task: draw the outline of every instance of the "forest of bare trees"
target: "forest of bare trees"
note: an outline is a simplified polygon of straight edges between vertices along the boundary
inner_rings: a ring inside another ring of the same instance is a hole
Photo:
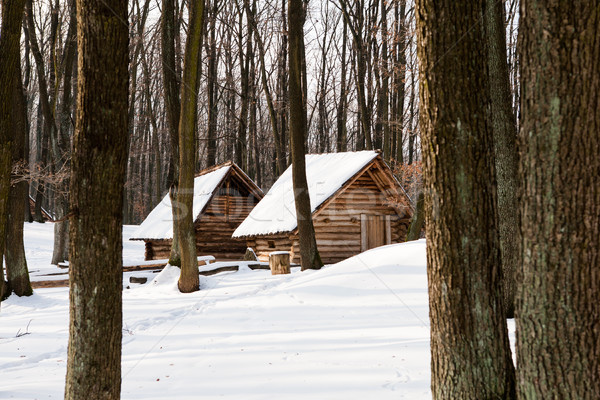
[[[417,118],[419,108],[415,57],[414,5],[403,0],[354,2],[310,2],[305,25],[306,48],[308,152],[321,152],[381,148],[387,160],[410,164],[420,159]],[[232,159],[263,187],[268,187],[290,163],[288,100],[288,72],[287,1],[240,1],[209,0],[206,4],[199,84],[195,171]],[[172,144],[169,133],[171,109],[180,107],[166,91],[177,92],[182,78],[185,44],[189,28],[187,1],[132,0],[128,10],[130,95],[128,112],[130,137],[124,217],[126,223],[139,223],[167,191],[172,181]],[[27,148],[30,186],[29,193],[36,201],[37,208],[31,218],[41,221],[41,207],[51,211],[58,220],[68,213],[67,179],[74,123],[77,71],[75,1],[26,0],[21,50],[29,130]],[[164,26],[172,26],[174,46],[171,53],[164,46]],[[66,254],[64,240],[56,248],[58,259]],[[64,237],[65,228],[58,228],[57,237]]]

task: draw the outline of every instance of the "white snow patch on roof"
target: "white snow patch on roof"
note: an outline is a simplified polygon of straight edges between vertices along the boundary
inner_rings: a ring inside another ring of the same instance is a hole
[[[152,239],[172,239],[173,235],[173,230],[172,209],[169,194],[167,194],[162,200],[151,212],[134,233],[129,240]],[[194,180],[193,215],[194,221],[204,209],[216,188],[231,168],[229,165],[197,177]]]
[[[359,152],[348,152],[306,155],[306,172],[312,213],[316,210],[319,206],[336,192],[352,177],[373,160],[377,157],[378,153],[374,151],[361,151]],[[240,237],[293,231],[297,226],[296,212],[295,207],[292,178],[292,166],[290,166],[274,184],[266,195],[255,207],[248,216],[233,233],[233,237]]]

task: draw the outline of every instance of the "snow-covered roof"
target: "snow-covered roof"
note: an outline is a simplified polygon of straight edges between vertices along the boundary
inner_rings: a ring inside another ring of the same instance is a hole
[[[154,239],[172,239],[173,235],[173,230],[172,209],[169,194],[167,194],[162,200],[151,212],[131,237],[130,240]],[[202,212],[211,198],[213,194],[232,167],[231,164],[229,164],[205,174],[198,176],[194,179],[193,214],[195,220]]]
[[[377,151],[362,151],[321,154],[312,154],[306,155],[306,171],[311,207],[312,213],[324,202],[337,192],[344,184],[378,156]],[[293,231],[297,226],[297,222],[292,180],[292,166],[290,166],[274,184],[266,195],[254,208],[246,218],[233,233],[233,237],[240,237],[270,234]]]

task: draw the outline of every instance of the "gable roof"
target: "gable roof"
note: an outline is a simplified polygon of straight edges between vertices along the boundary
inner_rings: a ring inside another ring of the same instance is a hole
[[[306,155],[306,171],[311,207],[313,213],[322,205],[339,191],[350,180],[379,157],[379,153],[375,151],[362,151],[358,152],[347,152]],[[297,227],[297,223],[292,180],[292,167],[290,166],[273,185],[269,191],[233,233],[234,238],[260,235],[264,235],[294,231]],[[399,183],[395,183],[399,188]]]
[[[238,166],[230,162],[201,171],[194,179],[193,214],[195,220],[204,212],[210,201],[226,179],[230,174],[235,173],[248,188],[250,192],[260,200],[263,195],[262,191],[258,187]],[[168,192],[160,203],[154,208],[131,237],[130,240],[168,239],[172,239],[173,235],[172,207]]]

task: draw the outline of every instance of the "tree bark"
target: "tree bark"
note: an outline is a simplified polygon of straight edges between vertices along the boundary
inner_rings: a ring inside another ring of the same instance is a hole
[[[218,0],[213,0],[209,7],[209,13],[210,19],[208,24],[209,36],[207,46],[208,67],[207,76],[208,115],[207,138],[206,148],[207,150],[207,168],[216,165],[217,161],[217,127],[218,111],[217,78],[218,80],[217,59],[216,24],[218,9]]]
[[[258,106],[257,87],[257,82],[254,46],[251,46],[251,53],[247,55],[250,59],[250,74],[249,78],[250,84],[250,93],[249,128],[250,146],[252,150],[252,155],[248,157],[249,161],[248,168],[251,173],[251,178],[254,179],[258,186],[262,187],[262,178],[260,158],[260,152],[258,140],[258,127],[257,110]],[[255,42],[256,33],[252,27],[252,18],[250,13],[246,12],[246,21],[248,29],[249,40]],[[256,0],[252,0],[252,13],[255,13],[256,7]]]
[[[422,191],[418,196],[415,211],[413,215],[407,235],[406,241],[418,240],[421,236],[421,232],[425,221],[424,208],[424,194]]]
[[[417,49],[420,67],[421,129],[424,166],[428,280],[431,328],[432,392],[434,399],[514,399],[515,380],[501,295],[500,253],[496,223],[496,196],[492,128],[488,120],[490,98],[486,64],[487,54],[481,16],[484,11],[483,3],[447,0],[419,0],[416,4],[417,26]]]
[[[199,1],[190,3],[189,33],[186,44],[183,77],[183,83],[181,87],[181,107],[179,127],[180,169],[177,198],[178,202],[177,206],[181,207],[179,218],[175,220],[173,229],[177,231],[179,237],[181,261],[181,273],[178,284],[179,289],[183,294],[199,290],[199,278],[196,251],[193,208],[194,173],[196,149],[195,138],[197,115],[197,98],[199,83],[199,66],[201,58],[204,11],[204,0]]]
[[[284,168],[279,168],[279,174],[282,174],[288,166],[286,145],[287,143],[287,136],[290,134],[289,129],[288,112],[289,108],[288,78],[286,68],[287,67],[288,53],[289,34],[286,17],[286,4],[287,0],[281,0],[281,40],[278,57],[277,94],[277,101],[278,105],[277,110],[280,139],[275,145],[279,147],[278,151],[282,159],[277,163]]]
[[[176,196],[179,177],[179,148],[178,127],[180,114],[179,83],[179,78],[176,67],[175,56],[175,7],[174,0],[162,0],[163,8],[161,23],[161,48],[162,74],[164,83],[163,87],[164,91],[167,125],[169,134],[170,152],[170,159],[167,180],[169,187],[169,192],[170,200],[172,205],[177,204],[177,200]],[[169,262],[170,265],[180,266],[179,243],[178,233],[173,228],[173,238]],[[174,222],[178,217],[178,207],[172,207],[172,218]]]
[[[387,23],[387,0],[381,0],[381,60],[380,64],[381,84],[378,100],[378,107],[381,111],[378,117],[378,124],[381,124],[381,128],[383,132],[383,155],[386,160],[390,160],[392,151],[391,150],[391,140],[389,120],[389,76],[390,76],[388,60],[388,39],[389,35]]]
[[[13,92],[13,122],[12,126],[13,146],[13,152],[12,163],[17,172],[12,175],[16,183],[12,183],[9,196],[8,227],[7,225],[5,262],[9,286],[17,296],[29,296],[33,294],[28,271],[23,240],[23,218],[25,208],[29,208],[29,202],[25,200],[28,190],[28,183],[23,178],[24,168],[26,168],[28,158],[25,152],[25,142],[29,133],[27,128],[26,101],[21,78],[21,67],[17,64],[17,73],[12,84]]]
[[[405,26],[406,0],[398,0],[395,2],[394,15],[395,20],[394,27],[394,67],[393,71],[394,103],[393,110],[394,126],[392,136],[396,138],[396,147],[393,151],[396,161],[401,164],[404,162],[403,146],[404,142],[404,113],[405,91],[406,63],[406,57],[405,53],[408,40]],[[412,164],[412,147],[414,139],[414,135],[409,129],[409,159],[408,163]],[[415,74],[411,74],[412,80]]]
[[[63,93],[58,112],[57,113],[60,119],[58,141],[58,150],[60,154],[60,159],[56,161],[58,170],[69,168],[69,158],[68,154],[71,147],[70,139],[71,123],[71,116],[73,104],[72,87],[72,73],[76,58],[76,47],[77,43],[76,30],[76,6],[74,0],[70,0],[69,26],[64,53],[64,61],[61,66],[63,77]],[[54,242],[52,259],[51,263],[56,266],[58,263],[68,259],[68,246],[69,240],[68,235],[69,227],[68,219],[54,223]],[[60,220],[67,215],[69,202],[68,190],[69,184],[68,179],[58,183],[55,213]]]
[[[323,265],[317,247],[312,217],[305,164],[306,116],[306,101],[302,83],[304,36],[303,28],[305,17],[305,11],[303,5],[303,0],[288,0],[289,47],[289,84],[290,144],[292,159],[292,173],[298,229],[299,242],[302,270],[311,269],[320,269]]]
[[[20,59],[20,34],[25,1],[21,0],[2,0],[0,38],[0,263],[4,254],[9,202],[10,180],[13,146],[13,137],[11,133],[14,125],[13,106],[13,98],[14,88],[17,77],[20,81],[19,71]],[[0,270],[0,300],[4,298],[4,273]]]
[[[69,284],[70,312],[69,341],[65,399],[116,399],[120,398],[121,378],[122,299],[122,236],[123,196],[127,157],[128,119],[128,43],[127,0],[77,0],[78,42],[78,87],[76,129],[73,148],[71,186],[71,209],[74,215],[70,224],[70,280]]]
[[[343,22],[341,62],[340,93],[340,97],[337,110],[337,152],[343,152],[347,151],[347,130],[346,126],[347,118],[347,108],[348,100],[347,102],[346,65],[347,32],[347,27],[348,23],[346,19],[342,18]]]
[[[503,279],[503,289],[504,307],[508,318],[514,317],[514,300],[515,290],[514,271],[518,264],[519,254],[519,222],[517,210],[518,206],[517,200],[519,183],[518,178],[518,166],[516,140],[517,132],[515,117],[512,110],[512,97],[510,87],[506,46],[506,37],[504,25],[504,1],[486,0],[486,11],[484,15],[484,22],[486,29],[486,40],[488,48],[488,61],[491,101],[491,119],[494,135],[494,145],[496,165],[496,176],[498,192],[498,221]]]
[[[23,240],[23,217],[25,207],[29,207],[29,203],[22,200],[26,196],[28,191],[28,184],[25,180],[11,186],[9,205],[8,223],[6,241],[6,250],[5,259],[7,274],[7,279],[10,287],[17,296],[29,296],[33,294],[32,287],[30,281]]]
[[[238,29],[238,45],[240,69],[241,81],[240,104],[240,111],[239,120],[235,150],[235,160],[237,165],[244,170],[246,170],[246,162],[248,158],[247,140],[248,122],[249,96],[250,85],[249,81],[250,63],[250,57],[252,53],[251,28],[248,27],[246,42],[243,41],[243,31],[244,27],[243,21],[242,8],[240,11]],[[244,57],[244,44],[246,48],[246,54]]]
[[[520,144],[520,178],[524,188],[520,208],[522,243],[522,265],[516,302],[518,383],[519,399],[596,399],[600,390],[600,114],[600,10],[596,1],[568,2],[527,0],[521,3],[518,51],[520,60],[521,91]]]

